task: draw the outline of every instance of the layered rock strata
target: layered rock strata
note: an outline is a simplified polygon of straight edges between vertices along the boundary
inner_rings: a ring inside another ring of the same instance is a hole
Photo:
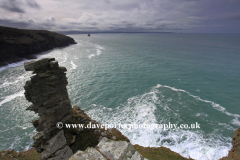
[[[32,121],[32,123],[38,132],[33,138],[34,142],[33,146],[40,155],[38,159],[43,160],[47,159],[50,160],[67,159],[71,157],[71,155],[79,150],[85,151],[89,147],[96,147],[103,137],[114,140],[120,140],[129,142],[128,138],[123,135],[116,129],[106,129],[103,127],[86,127],[90,125],[95,126],[102,126],[101,124],[93,120],[78,106],[71,106],[71,104],[66,87],[68,83],[65,72],[66,72],[66,67],[59,67],[58,62],[53,58],[44,58],[44,59],[28,61],[24,63],[25,71],[33,71],[33,75],[30,80],[25,83],[25,98],[33,104],[26,109],[33,111],[39,115],[38,119]],[[78,126],[78,124],[83,124],[82,128],[72,126]],[[71,124],[72,127],[68,127],[64,124]]]
[[[63,130],[59,131],[56,135],[53,136],[52,132],[56,130],[56,124],[59,122],[66,123],[72,118],[73,114],[72,108],[66,87],[68,83],[65,75],[66,68],[58,66],[58,62],[53,58],[44,58],[46,59],[28,61],[24,63],[25,71],[33,71],[33,73],[37,75],[31,76],[31,80],[27,81],[24,87],[25,89],[25,96],[28,101],[32,102],[32,105],[27,108],[27,109],[39,114],[39,119],[31,121],[38,132],[34,137],[34,148],[39,152],[41,152],[40,159],[46,159],[50,157],[54,154],[61,157],[68,157],[73,154],[71,149],[66,145],[67,143]],[[64,152],[59,153],[62,149]]]
[[[148,160],[142,156],[131,144],[131,143],[124,141],[115,141],[108,139],[104,137],[95,148],[91,147],[89,147],[84,151],[80,151],[76,152],[73,156],[71,156],[69,160],[93,160],[97,159],[104,160]]]

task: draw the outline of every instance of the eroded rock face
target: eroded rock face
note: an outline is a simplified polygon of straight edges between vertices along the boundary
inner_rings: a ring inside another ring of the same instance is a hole
[[[57,150],[61,149],[65,144],[66,146],[66,138],[65,138],[63,130],[60,131],[60,132],[48,141],[47,142],[45,146],[44,147],[43,146],[44,150],[41,155],[40,158],[42,159],[50,157],[50,155],[51,155],[57,151],[60,152]]]
[[[41,30],[33,30],[19,29],[0,26],[0,49],[1,47],[0,54],[0,66],[3,66],[12,63],[18,62],[24,60],[24,58],[30,59],[34,59],[37,58],[34,54],[36,54],[40,53],[44,51],[50,50],[56,47],[62,47],[67,46],[71,44],[76,44],[76,43],[73,38],[60,34],[52,32]]]
[[[25,98],[33,104],[26,109],[33,111],[39,115],[38,119],[32,121],[32,123],[38,132],[33,138],[34,142],[33,147],[40,153],[39,160],[67,160],[76,152],[80,150],[85,150],[90,147],[95,147],[101,142],[99,148],[102,152],[110,157],[117,157],[117,159],[123,157],[124,160],[127,157],[133,159],[142,159],[142,157],[131,145],[128,138],[124,136],[121,132],[113,128],[112,129],[103,127],[97,128],[102,125],[89,117],[80,107],[76,105],[72,108],[66,87],[68,83],[65,72],[66,72],[66,67],[59,67],[58,62],[53,58],[45,58],[42,59],[25,62],[24,65],[26,71],[33,71],[33,75],[30,80],[25,83]],[[88,151],[92,153],[90,157],[99,157],[96,159],[107,159],[97,152],[96,153],[96,147],[95,150],[89,149],[85,152],[80,152],[82,157],[87,156]],[[100,140],[106,140],[106,136],[108,139],[120,141],[115,143],[102,141]],[[121,150],[115,150],[115,147],[121,147]],[[113,144],[110,148],[105,143]],[[61,122],[61,127],[57,126],[58,122]],[[113,151],[107,151],[108,149],[113,149]],[[83,127],[78,127],[81,123]]]
[[[34,137],[34,143],[33,145],[40,154],[41,152],[40,159],[46,159],[59,156],[60,157],[67,157],[66,160],[73,154],[70,148],[66,146],[66,139],[63,130],[58,130],[55,125],[59,122],[65,123],[71,120],[73,113],[71,105],[66,86],[68,84],[65,72],[66,72],[66,68],[58,66],[58,62],[53,58],[43,58],[45,59],[35,60],[29,61],[24,63],[25,71],[32,71],[35,75],[31,77],[31,80],[27,81],[24,87],[25,89],[25,96],[28,101],[32,102],[32,105],[27,108],[27,109],[39,114],[39,119],[31,121],[38,132]]]
[[[80,150],[77,152],[71,157],[70,158],[69,160],[107,160],[97,149],[90,147],[89,147],[84,151],[80,151]]]
[[[97,160],[95,159],[104,160],[148,160],[145,158],[132,146],[130,142],[122,141],[115,141],[104,137],[95,148],[91,147],[88,148],[84,151],[79,151],[74,154],[69,160]]]
[[[234,134],[232,138],[232,145],[233,145],[231,150],[229,151],[228,156],[221,159],[222,160],[240,160],[240,126]]]
[[[30,71],[34,71],[32,72],[37,74],[33,76],[32,75],[31,80],[27,81],[25,87],[24,85],[25,91],[25,96],[27,100],[33,103],[28,109],[37,113],[41,117],[37,120],[33,121],[33,124],[38,131],[45,131],[49,130],[54,126],[55,126],[57,122],[65,122],[72,117],[72,109],[66,86],[68,83],[66,77],[66,73],[65,75],[66,68],[62,67],[59,67],[57,63],[54,58],[46,58],[38,60],[34,60],[24,63],[25,70]]]

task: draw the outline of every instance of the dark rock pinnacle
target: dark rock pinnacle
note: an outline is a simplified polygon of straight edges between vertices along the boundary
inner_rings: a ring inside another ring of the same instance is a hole
[[[65,67],[59,67],[58,62],[53,58],[43,58],[45,59],[35,60],[29,61],[24,63],[25,71],[32,71],[35,75],[31,77],[31,80],[27,81],[24,87],[25,89],[25,95],[26,99],[33,103],[26,109],[38,113],[39,117],[37,120],[33,120],[32,123],[38,132],[34,137],[34,143],[33,145],[36,150],[41,153],[40,159],[48,159],[55,152],[60,149],[66,151],[68,158],[73,154],[71,150],[68,146],[64,147],[66,144],[66,139],[64,136],[63,130],[60,131],[56,129],[56,124],[59,122],[65,123],[69,121],[73,116],[73,112],[71,104],[66,87],[67,83],[68,84],[65,72],[67,71]],[[59,132],[52,138],[54,130],[56,130]],[[59,145],[52,145],[57,144]]]
[[[25,83],[25,98],[33,104],[26,109],[33,111],[39,115],[38,119],[32,121],[32,123],[38,132],[33,138],[34,142],[33,146],[40,155],[38,160],[67,160],[76,152],[85,150],[89,147],[96,147],[98,144],[104,137],[108,139],[125,141],[124,144],[130,145],[128,137],[123,136],[121,132],[114,128],[106,128],[99,123],[91,119],[80,107],[76,105],[72,108],[66,87],[68,83],[65,72],[67,71],[65,67],[59,67],[58,62],[53,58],[46,58],[42,59],[25,62],[24,65],[26,71],[33,71],[33,75],[30,80]],[[139,154],[133,154],[132,152],[125,156],[125,152],[128,153],[129,147],[126,147],[122,149],[124,156],[120,156],[119,160],[123,157],[138,157],[136,160],[144,158]],[[71,124],[75,126],[82,123],[83,127],[66,127],[65,124]],[[112,148],[113,151],[117,149]],[[99,160],[99,157],[95,158]],[[102,127],[95,127],[100,126]]]

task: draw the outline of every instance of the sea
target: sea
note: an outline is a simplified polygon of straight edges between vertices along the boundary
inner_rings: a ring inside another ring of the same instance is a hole
[[[55,57],[59,64],[67,68],[66,75],[69,83],[67,88],[72,105],[77,105],[93,119],[103,124],[125,124],[123,126],[114,126],[130,139],[131,143],[147,147],[167,147],[185,157],[200,160],[216,160],[227,155],[232,146],[232,137],[237,128],[240,127],[240,34],[205,34],[161,33],[97,33],[90,36],[83,34],[68,35],[74,38],[77,44],[51,50],[37,55],[38,58]],[[0,68],[0,150],[14,149],[20,151],[29,149],[33,143],[32,137],[37,133],[30,121],[39,118],[34,112],[25,110],[31,103],[25,99],[23,86],[33,73],[24,71],[23,61],[18,63],[8,65]],[[147,128],[153,124],[158,124],[157,128]],[[139,127],[125,127],[136,123]]]

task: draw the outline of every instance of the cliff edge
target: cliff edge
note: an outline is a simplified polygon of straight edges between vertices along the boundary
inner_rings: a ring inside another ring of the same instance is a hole
[[[42,30],[28,30],[20,29],[5,27],[0,26],[0,66],[3,66],[11,63],[22,61],[24,58],[31,59],[37,58],[32,54],[36,54],[45,51],[50,50],[56,47],[62,47],[67,46],[71,44],[76,44],[76,43],[73,38],[60,34],[53,32]]]
[[[240,160],[240,126],[234,134],[232,138],[232,148],[229,152],[227,157],[224,157],[220,160]]]
[[[24,86],[26,99],[32,103],[27,109],[33,111],[39,115],[39,118],[32,121],[33,126],[35,127],[38,133],[33,138],[34,142],[33,147],[27,151],[17,152],[13,150],[7,151],[0,151],[0,159],[10,160],[14,159],[23,160],[85,160],[87,159],[92,160],[98,159],[109,160],[170,160],[187,160],[187,159],[165,147],[144,147],[137,145],[132,145],[127,137],[123,136],[121,132],[114,128],[106,128],[100,123],[93,120],[78,106],[71,106],[71,102],[69,98],[66,86],[67,86],[66,68],[59,66],[55,58],[45,58],[26,62],[25,61],[24,66],[26,71],[33,71],[33,75],[30,80],[28,80]],[[240,127],[233,137],[233,146],[228,156],[223,158],[223,160],[240,160]],[[79,127],[81,123],[83,127]],[[190,157],[189,160],[193,160]]]

